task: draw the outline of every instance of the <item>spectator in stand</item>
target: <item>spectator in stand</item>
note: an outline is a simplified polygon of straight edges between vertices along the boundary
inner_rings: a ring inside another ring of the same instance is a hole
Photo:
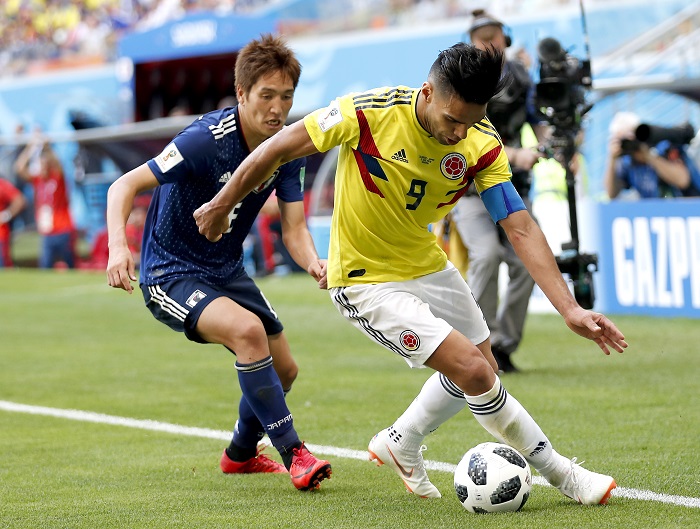
[[[12,225],[13,230],[19,229],[34,228],[34,222],[33,193],[31,189],[31,185],[20,178],[15,169],[15,162],[21,152],[24,148],[23,137],[25,133],[25,129],[23,124],[19,123],[15,126],[13,139],[16,144],[3,148],[0,152],[0,174],[22,193],[25,199],[25,206],[18,215],[13,218]]]
[[[20,191],[6,179],[0,177],[0,268],[12,266],[11,251],[11,221],[26,207],[26,200]]]
[[[625,194],[640,198],[655,198],[700,196],[700,190],[695,182],[700,182],[700,174],[685,150],[686,146],[675,145],[665,139],[652,147],[636,140],[635,132],[640,123],[640,119],[636,114],[629,112],[617,112],[609,126],[610,138],[607,163],[604,178],[605,186],[608,196],[612,199],[617,198],[624,189],[629,191]]]
[[[27,145],[17,158],[15,166],[18,175],[25,180],[31,182],[34,189],[35,211],[37,230],[41,236],[41,245],[39,263],[40,268],[51,268],[61,261],[70,268],[75,267],[73,222],[71,217],[66,183],[62,166],[50,144],[43,140],[39,135]]]

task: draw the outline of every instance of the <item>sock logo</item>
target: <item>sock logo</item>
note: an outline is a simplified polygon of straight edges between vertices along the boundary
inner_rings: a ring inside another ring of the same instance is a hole
[[[540,453],[545,449],[547,445],[547,441],[540,441],[537,445],[537,446],[528,456],[532,457]]]
[[[268,424],[267,427],[268,430],[272,430],[278,428],[288,422],[292,422],[292,414],[289,414],[289,415],[273,423]]]

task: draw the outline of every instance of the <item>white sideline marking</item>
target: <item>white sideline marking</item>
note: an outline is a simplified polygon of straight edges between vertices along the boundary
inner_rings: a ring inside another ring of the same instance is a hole
[[[94,423],[115,425],[174,434],[229,441],[231,437],[231,431],[226,431],[184,426],[152,420],[143,420],[109,415],[81,410],[65,409],[29,405],[0,400],[0,409],[5,411],[47,416]],[[618,487],[611,492],[613,496],[637,500],[652,501],[694,508],[700,508],[700,498],[679,496],[634,489],[623,487]],[[355,450],[330,446],[308,444],[309,449],[314,453],[350,459],[363,460],[368,460],[368,455],[366,451]],[[426,469],[453,473],[457,465],[438,461],[426,460],[425,465]],[[533,476],[533,481],[535,485],[550,486],[541,476]]]

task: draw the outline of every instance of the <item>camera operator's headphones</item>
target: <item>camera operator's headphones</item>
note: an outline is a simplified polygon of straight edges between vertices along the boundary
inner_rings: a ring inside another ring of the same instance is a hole
[[[513,41],[510,27],[487,13],[483,10],[474,10],[472,14],[473,20],[472,25],[466,30],[471,42],[471,36],[473,32],[480,28],[490,26],[495,26],[500,27],[504,34],[505,38],[506,47],[510,47]]]

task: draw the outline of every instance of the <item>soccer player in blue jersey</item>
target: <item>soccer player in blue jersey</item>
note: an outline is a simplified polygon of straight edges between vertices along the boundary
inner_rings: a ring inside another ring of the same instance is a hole
[[[148,308],[157,319],[195,342],[222,344],[236,355],[235,367],[243,394],[230,446],[223,451],[220,466],[224,473],[288,472],[295,487],[301,490],[316,489],[332,472],[328,461],[316,459],[299,439],[284,398],[297,374],[297,367],[275,311],[245,271],[242,261],[243,242],[266,199],[275,189],[281,213],[284,243],[297,263],[318,281],[320,288],[326,287],[326,263],[318,255],[306,225],[303,202],[304,158],[271,168],[266,178],[228,212],[228,227],[220,243],[214,244],[200,235],[192,214],[199,205],[215,196],[250,152],[284,128],[302,68],[293,53],[280,39],[265,35],[242,48],[235,64],[236,95],[240,104],[205,114],[179,133],[158,156],[122,176],[109,189],[107,211],[109,240],[108,285],[132,293],[136,267],[126,239],[125,226],[135,195],[155,188],[145,224],[139,282]],[[256,446],[266,432],[283,459],[284,466],[261,453]]]
[[[244,161],[217,196],[194,212],[200,232],[210,240],[218,240],[227,227],[226,217],[233,206],[265,180],[265,175],[280,164],[340,145],[328,265],[328,285],[335,306],[350,322],[371,339],[403,358],[412,367],[428,367],[435,370],[411,405],[393,425],[374,436],[369,445],[370,459],[392,467],[410,491],[422,497],[440,497],[425,470],[420,449],[426,436],[466,406],[481,425],[496,438],[518,450],[536,470],[565,495],[583,504],[605,504],[616,483],[611,476],[595,473],[557,453],[543,431],[521,404],[504,389],[496,373],[497,365],[490,348],[489,331],[480,310],[460,272],[450,263],[428,227],[445,216],[471,185],[475,185],[493,220],[503,227],[520,258],[573,332],[596,342],[605,354],[628,347],[623,335],[605,315],[582,309],[568,289],[541,230],[529,215],[510,178],[510,170],[501,139],[485,115],[487,102],[502,86],[503,52],[460,43],[440,53],[421,88],[386,87],[341,97],[274,136]]]

